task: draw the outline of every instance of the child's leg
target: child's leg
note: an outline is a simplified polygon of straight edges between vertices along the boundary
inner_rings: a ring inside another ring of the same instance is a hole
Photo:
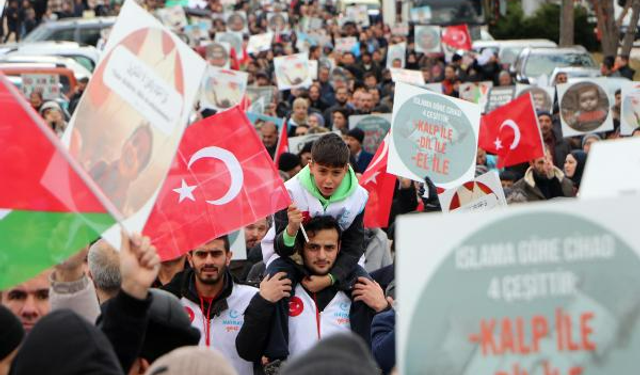
[[[271,324],[271,328],[267,345],[264,355],[271,361],[285,359],[289,356],[288,345],[288,330],[289,298],[284,298],[277,302]],[[278,258],[271,263],[266,270],[266,274],[272,276],[280,272],[285,272],[291,281],[291,295],[292,297],[299,278],[299,272],[294,263],[287,258]]]

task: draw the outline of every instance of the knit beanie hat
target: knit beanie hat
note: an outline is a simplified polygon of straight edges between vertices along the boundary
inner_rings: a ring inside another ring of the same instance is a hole
[[[602,139],[598,134],[594,133],[590,133],[585,135],[582,140],[582,147],[583,149],[585,145],[588,140],[591,139],[595,138],[597,141],[601,141]]]
[[[179,348],[157,359],[147,371],[146,375],[181,375],[185,374],[194,375],[238,375],[235,370],[221,353],[214,349],[191,346]]]
[[[358,128],[356,128],[349,130],[348,134],[346,135],[354,138],[358,140],[360,144],[362,144],[365,136],[364,131]]]
[[[287,172],[291,170],[300,165],[301,161],[300,162],[300,157],[296,155],[291,153],[286,152],[281,154],[278,163],[278,169],[282,171]]]
[[[0,304],[0,327],[2,327],[2,335],[0,335],[0,361],[4,359],[18,347],[25,335],[23,327],[19,319],[8,309]]]
[[[298,356],[286,364],[281,371],[279,375],[333,375],[337,374],[346,375],[367,375],[376,374],[380,372],[377,365],[365,343],[360,337],[352,333],[343,333],[333,335],[319,342],[307,352]]]

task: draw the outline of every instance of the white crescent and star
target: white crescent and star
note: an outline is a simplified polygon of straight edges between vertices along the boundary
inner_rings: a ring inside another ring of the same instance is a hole
[[[510,119],[506,119],[500,126],[499,130],[499,134],[505,126],[509,127],[513,130],[514,134],[514,139],[510,146],[510,150],[513,150],[518,147],[521,139],[521,133],[518,124],[514,121]],[[496,150],[499,150],[503,148],[501,141],[499,136],[495,139],[494,145],[496,146]]]
[[[384,158],[388,151],[388,135],[383,141],[383,148],[377,159],[376,159],[369,165],[368,169],[372,169],[376,167]],[[365,185],[371,182],[377,183],[376,178],[380,173],[381,172],[375,171],[368,179],[364,181]]]
[[[240,192],[244,182],[244,174],[241,166],[234,154],[223,148],[213,146],[200,149],[192,155],[187,166],[189,170],[194,163],[201,159],[216,159],[222,161],[227,168],[231,176],[231,183],[225,194],[221,197],[215,200],[206,200],[207,203],[213,205],[224,205],[235,199]],[[183,179],[180,187],[172,190],[179,194],[179,203],[186,199],[194,200],[193,192],[197,187],[197,185],[188,185]]]

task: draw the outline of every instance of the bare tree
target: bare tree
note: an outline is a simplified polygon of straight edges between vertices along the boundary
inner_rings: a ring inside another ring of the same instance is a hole
[[[560,36],[559,41],[560,47],[566,47],[570,46],[574,44],[574,4],[573,0],[562,0],[561,16],[560,23]]]
[[[620,54],[624,56],[629,56],[634,43],[638,22],[640,18],[640,0],[633,0],[631,8],[631,17],[629,25],[624,37]]]
[[[615,19],[614,10],[614,0],[592,0],[593,8],[596,14],[597,20],[597,25],[601,38],[602,51],[605,56],[616,56],[619,42],[619,27]]]

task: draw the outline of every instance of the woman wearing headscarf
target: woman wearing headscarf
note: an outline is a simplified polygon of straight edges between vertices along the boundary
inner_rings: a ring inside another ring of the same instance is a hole
[[[564,169],[565,175],[573,182],[574,190],[576,194],[579,189],[585,166],[587,158],[587,153],[581,150],[575,150],[567,155],[564,165]]]

